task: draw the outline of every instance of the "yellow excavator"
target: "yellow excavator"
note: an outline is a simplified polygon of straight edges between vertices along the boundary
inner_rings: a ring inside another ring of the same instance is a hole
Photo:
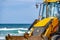
[[[26,40],[38,40],[38,38],[37,39],[33,39],[32,36],[34,36],[34,38],[37,36],[38,37],[39,36],[39,38],[40,38],[41,35],[41,39],[39,39],[39,40],[60,40],[60,0],[44,0],[44,2],[40,4],[40,3],[36,4],[36,6],[38,8],[38,4],[40,5],[39,16],[38,19],[35,20],[32,25],[30,26],[29,30],[27,31],[27,33],[25,33],[23,37],[20,37],[20,36],[19,37],[15,37],[15,36],[12,37],[12,36],[9,35],[6,37],[6,40],[10,40],[11,39],[11,40],[15,40],[15,38],[16,38],[16,40],[25,40],[26,39]],[[29,39],[31,37],[31,39]]]
[[[60,0],[44,0],[44,2],[40,4],[39,17],[39,18],[35,20],[29,29],[30,31],[29,36],[41,36],[43,40],[60,40]],[[37,7],[38,9],[38,4],[36,5]]]

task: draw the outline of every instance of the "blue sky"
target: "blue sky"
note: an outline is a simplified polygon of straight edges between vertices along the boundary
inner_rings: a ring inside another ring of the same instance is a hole
[[[0,0],[0,23],[5,24],[12,24],[10,23],[14,24],[12,23],[16,24],[20,24],[23,23],[21,24],[29,23],[33,23],[34,20],[37,19],[38,15],[38,8],[37,10],[35,6],[36,2],[42,2],[42,0]]]

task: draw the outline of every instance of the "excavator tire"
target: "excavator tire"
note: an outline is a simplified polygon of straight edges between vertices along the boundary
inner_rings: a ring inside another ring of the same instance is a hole
[[[60,40],[60,35],[55,35],[53,36],[52,36],[51,40]]]

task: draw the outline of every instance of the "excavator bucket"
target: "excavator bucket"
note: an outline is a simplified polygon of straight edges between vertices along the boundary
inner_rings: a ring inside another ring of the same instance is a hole
[[[25,37],[21,36],[6,36],[6,40],[42,40],[41,36],[32,36],[27,39]]]

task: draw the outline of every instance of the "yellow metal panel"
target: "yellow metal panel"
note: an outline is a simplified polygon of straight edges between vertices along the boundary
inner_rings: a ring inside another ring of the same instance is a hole
[[[42,20],[37,22],[34,26],[35,27],[41,27],[46,25],[51,19],[52,18],[46,18]]]
[[[48,26],[48,30],[47,28],[46,31],[44,35],[42,36],[50,37],[50,35],[52,32],[53,28],[51,24]]]
[[[31,32],[30,32],[29,36],[32,36],[32,34],[34,30],[34,28],[31,28]]]
[[[52,22],[53,27],[57,26],[58,24],[58,20],[59,22],[58,18],[54,18]]]
[[[43,0],[46,2],[55,2],[59,0],[57,0]]]
[[[47,29],[46,30],[45,34],[42,36],[44,36],[50,37],[50,33],[51,34],[57,31],[58,30],[54,30],[55,26],[57,29],[58,25],[57,27],[58,23],[58,18],[55,17],[52,21],[51,25],[50,23]]]

